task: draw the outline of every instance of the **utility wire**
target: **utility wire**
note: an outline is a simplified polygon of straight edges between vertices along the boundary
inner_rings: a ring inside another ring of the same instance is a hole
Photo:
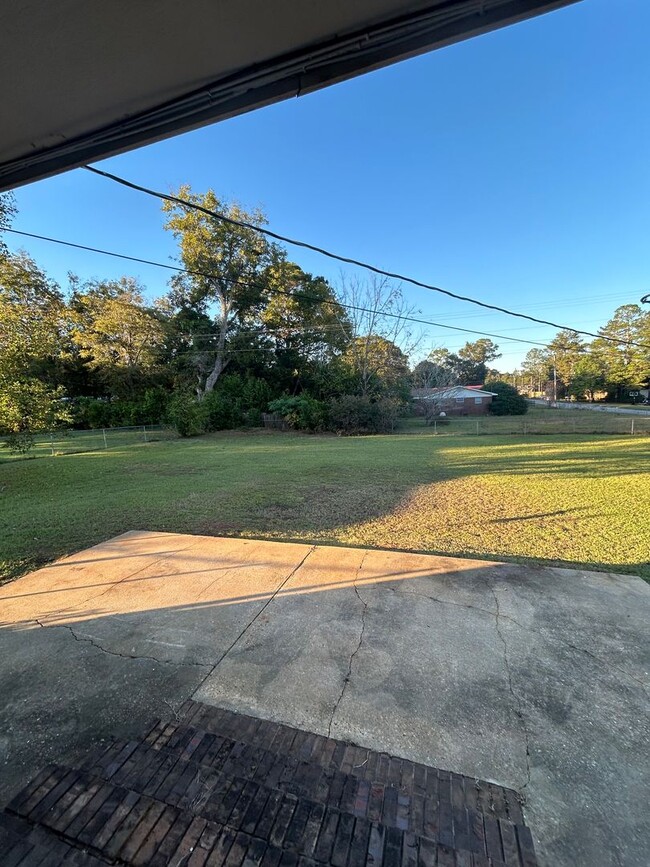
[[[410,316],[375,310],[361,306],[319,298],[303,292],[300,297],[318,303],[355,311],[376,314],[386,317],[465,333],[521,343],[528,345],[547,346],[544,342],[510,337],[478,330],[448,325],[435,321],[422,319]],[[50,237],[7,228],[5,231],[61,245],[118,258],[150,265],[190,275],[216,279],[217,275],[209,273],[185,269],[180,267],[102,249],[79,244]],[[266,287],[268,292],[292,298],[296,297],[293,293],[273,287]],[[250,288],[253,284],[236,281],[231,281],[232,284]]]
[[[103,171],[85,164],[84,169],[128,188],[162,200],[168,201],[190,209],[198,211],[228,224],[251,230],[284,243],[312,251],[334,260],[359,267],[374,273],[438,293],[462,301],[505,314],[562,330],[566,330],[586,336],[599,338],[616,343],[625,343],[629,345],[650,349],[650,346],[629,341],[620,341],[602,334],[582,330],[541,319],[494,305],[438,287],[398,273],[385,270],[371,264],[335,253],[304,241],[290,238],[248,222],[238,220],[175,196],[151,189],[127,180],[117,175]]]
[[[356,311],[382,315],[390,318],[476,335],[495,338],[505,342],[513,342],[545,347],[549,344],[539,341],[529,340],[449,325],[439,322],[417,318],[411,316],[373,310],[362,306],[324,299],[303,292],[301,298],[319,303]],[[187,270],[181,267],[90,246],[14,229],[8,228],[1,230],[15,234],[90,252],[149,265],[180,273],[214,279],[218,276],[207,272]],[[337,331],[342,327],[339,325],[306,326],[304,330],[332,330]],[[270,293],[292,298],[296,298],[293,293],[273,287],[266,287]],[[630,341],[621,341],[599,335],[613,343],[637,346],[650,349],[647,345],[634,343]],[[236,281],[231,281],[235,285],[250,288],[253,284]],[[207,333],[197,333],[191,336],[198,337],[214,336]],[[272,333],[272,329],[259,329],[258,334]],[[584,353],[588,350],[578,350]],[[252,329],[246,333],[253,333]]]

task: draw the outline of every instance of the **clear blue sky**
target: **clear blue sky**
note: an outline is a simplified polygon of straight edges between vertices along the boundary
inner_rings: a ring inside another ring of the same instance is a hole
[[[264,208],[275,230],[480,299],[590,330],[602,325],[620,303],[636,303],[650,288],[650,4],[645,0],[585,0],[578,4],[323,90],[105,161],[101,166],[138,182],[166,191],[188,181],[196,191],[212,187],[221,195]],[[175,255],[173,238],[163,231],[161,210],[155,201],[78,170],[19,189],[16,228],[164,261]],[[84,278],[138,275],[153,297],[166,291],[166,272],[10,236],[10,247],[27,249],[54,278],[65,284],[68,270]],[[533,340],[548,340],[554,331],[405,286],[405,294],[426,319]],[[339,266],[316,255],[294,249],[292,256],[307,270],[337,280]],[[422,348],[445,345],[454,350],[471,337],[430,328]],[[524,345],[499,341],[504,355],[498,367],[512,370],[528,349]]]

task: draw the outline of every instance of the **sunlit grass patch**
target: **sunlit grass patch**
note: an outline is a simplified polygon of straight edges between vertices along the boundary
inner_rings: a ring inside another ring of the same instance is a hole
[[[630,572],[650,577],[650,439],[643,437],[583,436],[500,437],[435,436],[427,432],[416,435],[351,438],[260,433],[222,433],[196,439],[154,443],[50,458],[0,461],[0,576],[13,577],[44,562],[131,529],[295,539],[541,562]]]

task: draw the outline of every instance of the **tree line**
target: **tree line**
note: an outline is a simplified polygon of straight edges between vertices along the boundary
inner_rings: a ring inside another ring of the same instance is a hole
[[[163,207],[164,227],[177,239],[179,268],[162,297],[149,301],[145,287],[134,278],[83,281],[71,274],[65,289],[55,283],[29,254],[0,248],[0,433],[28,446],[33,434],[60,426],[99,427],[171,422],[184,434],[261,423],[262,412],[277,412],[306,430],[330,427],[346,430],[390,430],[409,399],[410,375],[408,355],[417,342],[405,318],[410,312],[397,285],[381,278],[364,281],[342,276],[336,288],[325,278],[307,273],[288,257],[287,251],[248,226],[264,226],[265,214],[219,198],[212,190],[199,195],[185,185],[177,195],[204,207],[224,213],[232,222],[217,220],[203,213],[166,202]],[[8,225],[15,210],[11,199],[0,197],[0,227]]]
[[[520,367],[510,372],[499,371],[489,366],[500,357],[498,345],[486,337],[465,345],[456,355],[445,348],[434,349],[414,370],[415,384],[421,386],[445,386],[459,382],[478,385],[488,379],[503,379],[528,396],[543,396],[549,399],[572,398],[591,401],[598,399],[619,402],[641,402],[650,383],[650,311],[643,310],[639,304],[626,304],[617,308],[611,318],[599,331],[603,336],[587,342],[572,330],[562,328],[545,347],[530,349]]]
[[[179,270],[170,280],[167,293],[152,301],[136,278],[82,280],[71,274],[64,290],[26,252],[11,253],[0,242],[0,433],[28,449],[34,434],[61,426],[94,428],[170,422],[183,434],[261,424],[263,412],[276,414],[292,426],[308,430],[331,429],[343,432],[390,431],[409,403],[410,389],[481,383],[501,377],[492,365],[500,356],[499,347],[487,337],[468,343],[456,353],[437,348],[411,370],[408,361],[421,340],[408,319],[415,311],[404,300],[399,285],[380,277],[364,280],[342,275],[335,286],[323,277],[309,274],[289,258],[287,251],[252,228],[265,226],[265,214],[219,198],[212,189],[200,194],[183,185],[177,196],[227,216],[231,223],[169,201],[163,204],[164,228],[176,238]],[[597,340],[588,347],[572,332],[561,332],[545,351],[531,350],[522,369],[547,387],[552,364],[557,382],[569,393],[594,395],[601,387],[618,396],[631,385],[645,383],[650,375],[649,354]],[[633,304],[619,309],[604,331],[632,340],[650,343],[649,317]],[[8,226],[16,210],[12,198],[0,195],[0,227]]]
[[[571,330],[560,330],[545,348],[533,349],[528,352],[520,368],[507,375],[508,380],[530,395],[542,395],[549,399],[572,398],[591,401],[599,399],[625,403],[640,402],[647,398],[647,390],[650,384],[650,313],[637,304],[626,304],[617,308],[611,318],[599,331],[604,336],[587,342]]]

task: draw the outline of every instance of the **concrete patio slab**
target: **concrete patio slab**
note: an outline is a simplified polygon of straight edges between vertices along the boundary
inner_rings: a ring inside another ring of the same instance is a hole
[[[392,552],[133,531],[0,587],[0,802],[8,799],[45,761],[80,756],[97,738],[127,735],[190,698],[287,723],[514,788],[526,799],[525,811],[542,865],[645,865],[650,830],[646,819],[650,587],[628,576]]]

